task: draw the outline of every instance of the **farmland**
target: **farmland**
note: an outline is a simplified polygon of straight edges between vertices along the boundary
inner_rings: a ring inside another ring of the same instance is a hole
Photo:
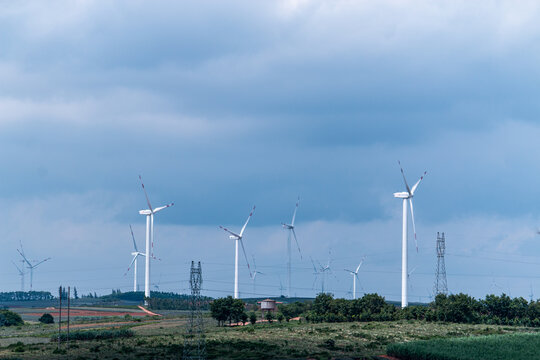
[[[206,341],[208,358],[218,359],[277,359],[312,358],[320,359],[341,358],[347,359],[360,358],[370,358],[385,353],[388,344],[424,340],[436,341],[467,336],[518,334],[537,331],[536,329],[512,326],[456,324],[415,321],[326,323],[313,324],[295,321],[279,323],[250,325],[235,327],[217,327],[215,321],[207,317],[206,321]],[[127,316],[117,316],[124,311],[118,308],[108,309],[103,308],[99,310],[115,315],[93,319],[82,317],[74,321],[72,329],[82,331],[92,329],[100,331],[114,328],[129,329],[133,332],[133,337],[112,338],[104,340],[72,341],[69,349],[63,344],[60,353],[53,338],[57,331],[57,324],[47,325],[29,321],[24,326],[0,328],[0,358],[21,359],[139,359],[178,359],[182,352],[186,316],[181,312],[163,312],[164,317],[138,316],[129,315],[134,309],[124,309]]]

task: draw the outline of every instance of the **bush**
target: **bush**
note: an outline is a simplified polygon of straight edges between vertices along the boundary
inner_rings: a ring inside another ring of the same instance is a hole
[[[52,315],[48,313],[44,313],[38,320],[40,323],[47,324],[52,324],[54,323],[54,319]]]
[[[115,329],[111,330],[97,330],[79,331],[75,331],[71,332],[69,336],[69,340],[83,340],[81,341],[90,340],[98,340],[118,338],[128,338],[134,336],[134,332],[129,329]],[[67,333],[61,333],[60,340],[63,341],[68,340]],[[53,339],[57,339],[57,333],[52,336]]]
[[[256,324],[257,318],[257,316],[255,312],[251,312],[249,316],[249,320],[252,325]]]
[[[272,322],[274,318],[273,313],[270,311],[268,311],[265,316],[265,318],[269,323],[273,323]]]
[[[22,325],[25,323],[24,322],[20,316],[20,315],[14,312],[7,310],[0,310],[0,326],[7,326]]]

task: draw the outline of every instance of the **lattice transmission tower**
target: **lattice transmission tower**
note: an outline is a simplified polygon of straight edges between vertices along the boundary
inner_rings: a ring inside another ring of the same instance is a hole
[[[434,288],[434,292],[435,296],[439,294],[443,294],[447,295],[448,293],[447,281],[444,254],[445,256],[445,234],[437,232],[437,264],[435,284]]]
[[[195,359],[199,360],[206,359],[206,352],[203,317],[201,308],[202,306],[201,292],[202,282],[202,270],[200,261],[198,262],[198,266],[196,268],[193,260],[191,264],[190,279],[191,295],[189,300],[190,306],[190,313],[187,324],[186,332],[184,340],[183,359]]]

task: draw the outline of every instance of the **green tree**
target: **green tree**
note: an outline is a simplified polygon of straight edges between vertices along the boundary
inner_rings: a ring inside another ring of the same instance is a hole
[[[54,323],[54,319],[52,315],[48,313],[45,313],[37,320],[41,323],[48,324],[52,324]]]
[[[250,323],[253,325],[256,324],[257,318],[257,317],[256,313],[252,311],[249,316]]]
[[[265,319],[271,324],[274,318],[273,313],[271,311],[267,311],[266,316],[265,314]]]

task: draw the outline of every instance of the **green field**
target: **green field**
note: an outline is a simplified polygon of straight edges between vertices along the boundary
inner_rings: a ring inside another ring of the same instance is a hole
[[[536,331],[531,328],[508,326],[435,323],[418,321],[368,322],[344,323],[321,323],[315,324],[300,322],[247,325],[242,327],[217,327],[214,320],[206,317],[206,346],[209,359],[304,359],[308,358],[321,359],[373,359],[378,355],[384,354],[389,344],[404,342],[409,344],[430,343],[434,340],[456,339],[460,337],[471,336],[479,340],[484,339],[483,335],[518,334]],[[69,350],[65,343],[58,354],[56,342],[52,337],[57,333],[57,325],[45,325],[31,322],[19,327],[8,327],[0,328],[0,358],[11,359],[133,359],[179,359],[182,354],[186,321],[184,312],[169,312],[162,318],[157,319],[149,317],[138,319],[111,318],[93,323],[85,321],[72,325],[72,330],[83,331],[91,330],[100,331],[116,328],[131,329],[134,336],[126,338],[115,338],[96,340],[72,341]],[[538,352],[539,348],[535,347],[532,351]],[[530,346],[524,342],[522,346]]]
[[[419,341],[400,344],[393,344],[388,346],[387,353],[400,359],[405,360],[504,360],[508,359],[517,360],[523,360],[538,359],[540,356],[540,334],[525,333],[521,334],[492,335],[488,336],[447,339],[440,339],[425,341]]]

